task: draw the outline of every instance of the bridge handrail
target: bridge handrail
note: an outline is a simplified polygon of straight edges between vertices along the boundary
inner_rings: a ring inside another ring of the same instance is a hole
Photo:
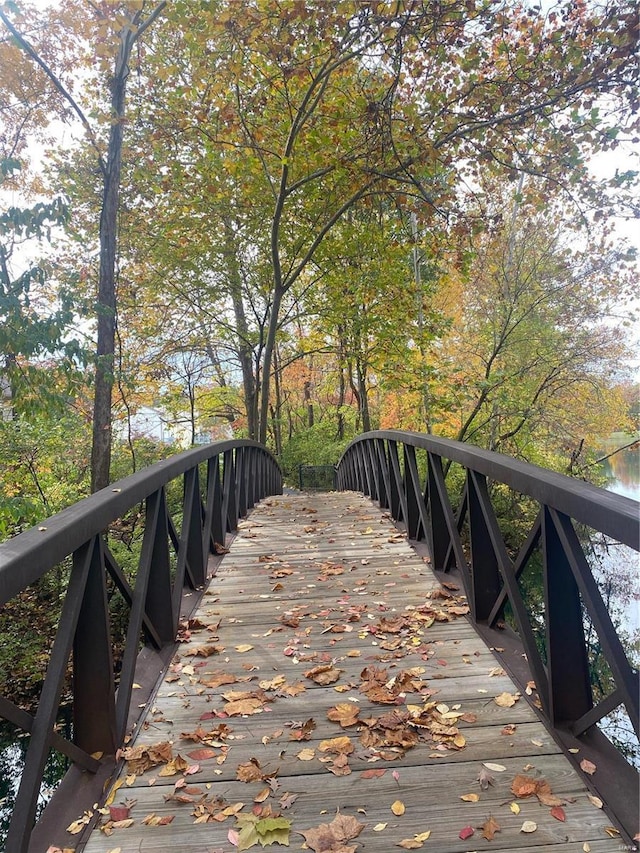
[[[224,440],[180,453],[114,483],[0,545],[0,607],[67,558],[72,557],[70,576],[38,706],[33,716],[0,695],[0,716],[31,735],[6,842],[6,853],[26,853],[37,832],[33,832],[38,796],[50,747],[66,754],[79,769],[98,773],[115,754],[132,723],[131,698],[138,663],[140,636],[160,655],[170,655],[178,631],[183,591],[201,589],[206,581],[208,556],[224,545],[226,533],[236,530],[238,521],[259,499],[282,492],[282,474],[274,456],[259,443],[249,440]],[[130,583],[108,547],[105,534],[109,526],[144,502],[146,518],[136,579]],[[106,580],[108,575],[129,606],[129,619],[117,690],[113,668]],[[66,740],[54,730],[64,680],[73,649],[73,741]],[[167,505],[165,486],[182,476],[182,530],[177,531]],[[200,466],[206,463],[206,484],[200,485]],[[171,548],[175,555],[175,566],[171,568]],[[106,756],[101,762],[94,755]]]
[[[588,742],[604,759],[601,767],[609,766],[621,801],[615,805],[617,818],[633,837],[637,815],[629,804],[638,802],[615,774],[621,772],[636,790],[638,786],[637,772],[627,773],[630,764],[620,765],[620,754],[596,727],[596,723],[623,704],[639,737],[640,680],[624,649],[586,557],[574,521],[607,535],[636,551],[640,550],[640,503],[629,498],[507,456],[443,438],[409,431],[379,430],[360,435],[347,447],[337,465],[337,488],[363,492],[389,511],[395,520],[404,523],[409,539],[427,541],[433,569],[440,571],[459,570],[470,607],[470,617],[491,646],[505,646],[504,607],[509,602],[541,704],[541,713],[567,748]],[[517,556],[509,554],[491,498],[490,482],[499,482],[537,502],[540,511]],[[540,554],[544,597],[543,655],[536,641],[536,633],[517,580],[538,550]],[[582,610],[587,613],[598,638],[614,686],[606,697],[594,697]],[[457,507],[453,507],[442,459],[461,465],[466,475]],[[423,483],[415,451],[426,451],[426,477]],[[468,541],[463,542],[462,530],[468,524]]]

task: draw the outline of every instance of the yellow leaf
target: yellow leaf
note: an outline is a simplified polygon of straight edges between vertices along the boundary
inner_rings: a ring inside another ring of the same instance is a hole
[[[391,806],[391,810],[396,816],[400,816],[404,814],[406,809],[404,804],[402,801],[396,800]]]
[[[310,748],[305,748],[300,751],[296,756],[299,760],[304,761],[308,761],[312,760],[315,756],[315,750]]]
[[[517,702],[519,698],[519,694],[511,694],[507,692],[504,692],[498,696],[494,698],[494,701],[498,706],[507,708],[508,707],[512,707]]]
[[[252,645],[248,644],[241,644],[235,647],[235,649],[240,653],[244,653],[254,648]]]
[[[378,823],[373,827],[373,831],[378,832],[382,831],[386,828],[388,824],[386,823]]]
[[[415,840],[420,842],[422,843],[427,840],[428,840],[431,834],[431,830],[428,830],[424,832],[419,834],[415,835]]]
[[[599,797],[589,794],[587,794],[589,800],[596,808],[601,809],[603,808],[603,802]]]
[[[477,793],[471,793],[460,796],[460,799],[466,802],[474,802],[472,803],[478,802],[480,798]]]
[[[116,794],[118,790],[124,783],[124,779],[118,779],[114,784],[105,802],[106,806],[112,805],[115,799]]]
[[[521,810],[519,804],[513,801],[510,805],[510,809],[513,814],[519,814]]]

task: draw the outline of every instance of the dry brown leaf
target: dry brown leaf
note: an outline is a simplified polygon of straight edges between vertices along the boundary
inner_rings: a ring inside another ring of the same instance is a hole
[[[357,724],[358,720],[359,708],[348,702],[344,702],[330,708],[327,712],[327,716],[329,720],[340,723],[338,724],[344,728]]]
[[[507,708],[512,706],[516,704],[520,697],[520,694],[511,694],[507,692],[504,692],[494,698],[494,701],[498,706]]]
[[[336,682],[339,678],[343,670],[337,668],[330,664],[317,666],[303,673],[306,677],[320,685],[328,685]]]
[[[475,793],[471,793],[460,796],[460,800],[467,802],[472,802],[474,803],[480,801],[480,796]]]
[[[259,762],[257,758],[251,758],[249,761],[238,765],[236,772],[236,779],[246,783],[264,779],[264,775]]]
[[[347,735],[321,741],[318,747],[319,752],[325,752],[343,754],[351,754],[355,748],[349,737]]]
[[[357,837],[366,826],[354,817],[338,814],[330,824],[323,824],[300,832],[309,848],[317,853],[329,853],[329,851],[339,851],[339,853],[354,853],[358,845],[349,845],[345,843]]]
[[[596,771],[597,767],[594,763],[587,759],[583,759],[580,763],[580,767],[586,774],[593,775]]]
[[[495,833],[501,830],[499,823],[491,816],[490,816],[481,827],[482,831],[482,837],[489,841],[493,840]]]

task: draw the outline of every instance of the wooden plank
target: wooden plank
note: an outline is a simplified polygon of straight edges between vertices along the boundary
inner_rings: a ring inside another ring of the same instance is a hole
[[[164,777],[163,763],[129,776],[115,796],[115,803],[136,800],[129,814],[134,823],[108,836],[96,829],[86,844],[87,853],[143,850],[232,851],[227,833],[236,826],[236,817],[196,824],[194,812],[198,800],[220,813],[212,802],[244,803],[240,813],[249,814],[260,791],[270,790],[263,803],[292,821],[290,849],[302,849],[302,831],[331,821],[337,812],[358,818],[366,827],[352,843],[358,851],[389,853],[402,840],[430,830],[424,848],[449,853],[466,853],[471,849],[571,853],[590,848],[593,853],[620,850],[620,839],[607,837],[608,817],[589,800],[586,789],[541,722],[465,618],[449,609],[460,605],[432,594],[441,588],[427,566],[398,536],[390,521],[366,499],[350,494],[288,496],[263,502],[240,527],[230,553],[225,558],[149,707],[133,743],[142,749],[167,741],[194,771]],[[438,703],[443,713],[467,715],[455,722],[465,744],[449,750],[426,729],[408,727],[420,737],[410,748],[361,742],[357,724],[343,729],[326,714],[340,702],[358,708],[360,720],[384,720]],[[511,811],[513,779],[519,774],[547,782],[563,805],[563,821],[534,796],[517,800],[519,815]],[[363,669],[382,671],[390,692],[398,679],[406,687],[389,703],[374,702],[361,688]],[[261,691],[256,713],[227,716],[227,694]],[[332,766],[323,742],[343,736],[353,749],[344,768]],[[323,664],[340,670],[334,682],[323,687],[304,675]],[[239,766],[252,764],[265,779],[247,783],[238,780]],[[485,791],[478,780],[485,762],[501,765]],[[482,838],[482,826],[491,815],[501,826],[491,842]],[[147,815],[170,819],[168,825],[144,825]],[[303,723],[314,719],[305,740],[296,739]],[[390,809],[395,800],[403,801],[405,813],[397,817]],[[211,687],[221,672],[236,682]],[[535,832],[521,833],[524,820],[536,821]],[[515,703],[507,708],[494,700],[504,693]],[[285,793],[297,795],[287,809],[279,802]],[[467,841],[458,836],[467,825],[475,831]],[[463,802],[461,795],[477,793],[479,802]],[[178,803],[173,793],[184,794],[193,801]],[[431,625],[430,611],[441,614]],[[409,669],[412,681],[402,680]]]

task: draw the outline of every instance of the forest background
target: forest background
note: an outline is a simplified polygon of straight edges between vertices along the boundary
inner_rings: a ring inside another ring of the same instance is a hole
[[[135,413],[149,406],[186,425],[190,442],[232,433],[268,442],[291,480],[299,464],[333,463],[354,434],[377,427],[428,431],[510,454],[552,468],[588,476],[600,436],[638,429],[638,387],[629,366],[638,274],[636,251],[615,225],[638,217],[637,172],[629,155],[638,141],[638,11],[635,2],[556,2],[539,5],[497,0],[332,0],[129,0],[62,0],[58,3],[0,2],[0,394],[0,540],[176,448],[135,437]],[[602,179],[590,165],[602,154],[618,166]]]

